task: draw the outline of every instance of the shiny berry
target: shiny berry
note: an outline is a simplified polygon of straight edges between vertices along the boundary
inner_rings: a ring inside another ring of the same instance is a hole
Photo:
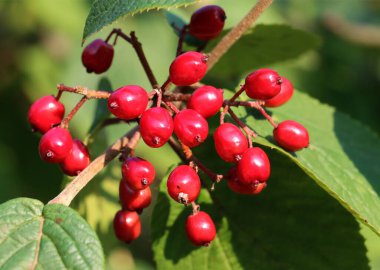
[[[169,176],[167,182],[167,187],[169,195],[177,202],[187,204],[193,202],[198,196],[200,191],[201,185],[200,179],[194,169],[189,166],[185,165],[180,165],[173,170]]]
[[[237,175],[237,169],[236,167],[232,167],[229,171],[227,177],[228,181],[227,183],[229,188],[234,192],[239,194],[250,195],[256,195],[260,193],[266,186],[266,182],[257,182],[253,184],[247,185],[242,184],[239,180],[239,179]]]
[[[182,143],[189,147],[194,147],[199,145],[207,138],[208,132],[208,124],[205,118],[197,112],[193,110],[189,109],[185,109],[176,114],[174,121],[174,132],[179,139]]]
[[[214,142],[216,151],[223,160],[227,162],[236,162],[240,160],[242,154],[246,151],[248,147],[248,143],[247,139],[242,132],[238,127],[230,123],[224,123],[217,128],[214,134]]]
[[[178,56],[172,63],[170,67],[169,74],[171,82],[178,86],[184,86],[193,84],[200,81],[206,73],[207,69],[207,63],[208,57],[202,53],[191,51],[189,51]]]
[[[282,80],[280,76],[276,71],[269,69],[260,69],[254,72],[253,72],[246,77],[245,84],[245,91],[247,95],[251,98],[255,99],[264,100],[270,99],[280,93],[281,88]]]
[[[196,111],[204,117],[208,118],[216,114],[220,109],[223,104],[223,89],[218,89],[212,86],[202,86],[194,91],[187,103],[187,108],[192,109]]]
[[[270,99],[265,101],[265,106],[268,107],[278,107],[282,105],[291,99],[292,96],[294,91],[293,86],[289,80],[283,77],[281,77],[282,82],[281,87],[280,93]]]
[[[137,157],[130,157],[123,162],[122,169],[123,180],[127,183],[129,187],[135,190],[141,190],[147,187],[153,183],[155,176],[155,169],[151,163],[141,158]]]
[[[270,163],[268,158],[265,152],[261,148],[257,147],[253,147],[246,150],[243,154],[241,159],[237,165],[237,175],[240,182],[245,185],[255,185],[259,182],[266,182],[270,175]]]
[[[185,227],[186,229],[186,233],[189,239],[194,245],[199,246],[208,246],[215,237],[216,235],[216,229],[213,221],[209,215],[206,212],[200,211],[199,212],[188,216]]]
[[[51,129],[53,125],[59,124],[62,120],[65,112],[65,108],[63,104],[54,98],[56,97],[49,95],[51,96],[46,96],[42,97],[33,103],[30,108],[28,114],[28,120],[33,129],[42,133],[44,133]]]
[[[119,198],[122,206],[125,210],[141,212],[142,210],[150,205],[151,201],[151,191],[149,186],[144,189],[140,190],[134,190],[128,186],[126,182],[123,180],[121,180],[119,186]]]
[[[307,129],[296,121],[287,120],[280,123],[273,131],[274,138],[277,143],[283,148],[289,151],[297,151],[302,149],[308,147],[309,143],[309,135]]]
[[[116,213],[113,224],[116,237],[121,241],[128,243],[136,239],[140,236],[141,230],[141,224],[139,216],[136,212],[129,212],[122,210],[121,210]]]
[[[87,45],[82,54],[82,63],[86,68],[88,73],[95,72],[93,73],[99,74],[105,72],[111,65],[113,59],[114,51],[113,46],[107,43],[101,39],[97,39]]]
[[[47,162],[54,163],[58,163],[63,161],[69,154],[73,145],[73,141],[69,131],[66,128],[56,127],[51,129],[43,135],[40,141],[39,146],[39,154],[42,159]]]
[[[139,86],[135,85],[128,85],[118,89],[111,94],[108,100],[108,108],[110,112],[120,119],[129,120],[139,117],[146,109],[148,102],[148,94],[144,89]]]
[[[141,135],[144,141],[147,145],[151,147],[156,148],[160,147],[166,143],[172,135],[174,127],[173,126],[173,122],[172,118],[170,114],[166,109],[159,107],[155,107],[145,111],[142,115],[140,121],[140,129]]]
[[[83,143],[83,142],[77,139],[73,140],[72,148],[70,152],[66,157],[60,164],[62,171],[66,174],[70,176],[74,176],[77,175],[83,170],[90,164],[90,158],[89,153],[87,148]]]
[[[201,8],[196,11],[192,14],[189,26],[189,30],[190,34],[197,38],[201,40],[208,40],[216,38],[220,34],[223,29],[225,20],[226,20],[226,16],[224,11],[221,7],[214,5],[209,5]]]

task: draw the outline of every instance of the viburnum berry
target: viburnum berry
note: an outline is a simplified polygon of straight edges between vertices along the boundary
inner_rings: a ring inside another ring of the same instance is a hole
[[[174,132],[179,139],[182,143],[189,147],[194,147],[199,145],[207,138],[208,132],[208,124],[205,118],[197,112],[191,109],[185,109],[176,114],[174,118]]]
[[[90,164],[90,158],[89,153],[87,148],[83,143],[83,142],[77,139],[73,140],[72,148],[70,152],[60,164],[60,167],[64,173],[70,176],[74,176],[77,175],[83,170]]]
[[[115,215],[113,224],[116,237],[121,241],[128,243],[136,239],[140,236],[141,232],[141,224],[139,216],[136,212],[128,212],[123,210],[119,210]]]
[[[228,182],[227,183],[229,188],[234,192],[239,194],[250,195],[256,195],[260,193],[266,186],[266,182],[258,182],[258,180],[255,184],[245,185],[240,182],[238,177],[237,174],[237,169],[234,165],[229,171],[227,177]]]
[[[172,63],[170,67],[169,72],[170,81],[174,84],[178,86],[184,86],[193,84],[200,81],[206,73],[207,69],[207,63],[208,57],[204,54],[198,52],[190,51],[182,54],[176,57]]]
[[[243,153],[241,160],[237,163],[237,175],[240,182],[245,185],[256,185],[260,182],[266,182],[270,175],[270,163],[268,158],[265,152],[261,148],[257,147],[249,148]]]
[[[151,201],[151,191],[149,186],[144,189],[140,190],[134,190],[128,186],[126,182],[123,180],[121,180],[119,186],[119,198],[122,206],[125,210],[141,212],[142,210],[150,205]]]
[[[96,39],[86,46],[82,54],[82,63],[86,68],[88,73],[95,72],[93,73],[99,74],[105,72],[111,65],[113,59],[114,51],[113,46],[107,43],[101,39]]]
[[[297,151],[302,149],[308,147],[309,143],[309,135],[307,130],[304,126],[299,123],[291,120],[287,120],[280,123],[273,131],[274,139],[280,146],[289,151]]]
[[[148,95],[146,91],[141,87],[137,85],[128,85],[118,89],[111,94],[108,100],[108,108],[111,113],[120,119],[129,120],[136,118],[142,114],[146,109],[148,102]]]
[[[242,132],[238,127],[230,123],[224,123],[217,128],[214,134],[214,142],[216,151],[223,160],[227,162],[236,162],[240,160],[242,154],[246,151],[248,147],[248,143],[247,139]]]
[[[145,111],[142,115],[140,121],[140,129],[141,135],[145,143],[149,146],[155,148],[160,147],[166,143],[172,135],[174,127],[172,118],[170,114],[166,109],[159,107],[155,107]]]
[[[33,129],[42,133],[45,133],[55,125],[59,124],[62,120],[65,112],[65,108],[63,104],[58,101],[54,96],[51,95],[42,97],[33,103],[30,108],[28,112],[28,120]]]
[[[169,176],[167,182],[167,187],[169,195],[177,202],[187,204],[193,202],[198,196],[200,191],[201,185],[200,178],[192,167],[185,165],[180,165],[173,170]]]
[[[186,233],[189,239],[194,245],[201,246],[208,246],[215,237],[216,235],[216,229],[213,221],[209,215],[206,212],[200,211],[189,216],[188,216],[185,227],[186,229]]]
[[[45,161],[52,163],[58,163],[63,161],[69,154],[72,148],[73,142],[70,132],[67,129],[59,127],[54,127],[44,134],[41,139],[39,145],[39,154],[41,158]]]
[[[209,5],[201,8],[196,11],[192,14],[191,19],[189,25],[189,30],[190,34],[197,38],[201,40],[208,40],[216,38],[220,34],[223,29],[226,18],[226,14],[222,8],[216,5]]]
[[[293,86],[289,80],[283,77],[281,77],[282,82],[281,87],[280,93],[275,96],[272,98],[265,101],[265,106],[268,107],[278,107],[282,105],[291,99],[292,96],[294,91]]]
[[[131,189],[136,190],[140,190],[144,189],[153,183],[155,176],[155,170],[153,166],[150,162],[138,157],[130,157],[123,162],[122,169],[122,173],[123,179],[128,185]]]
[[[196,111],[204,117],[208,118],[216,114],[220,109],[223,104],[223,89],[218,89],[212,86],[202,86],[195,90],[188,101],[187,108],[192,109]]]
[[[245,82],[245,91],[247,95],[251,98],[261,100],[265,100],[270,99],[274,97],[280,93],[281,88],[282,80],[280,76],[276,71],[269,69],[264,68],[255,71],[251,73],[246,77]]]

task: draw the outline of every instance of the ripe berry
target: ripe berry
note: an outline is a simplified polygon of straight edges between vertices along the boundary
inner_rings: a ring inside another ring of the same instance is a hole
[[[266,183],[264,182],[257,182],[254,184],[249,185],[245,185],[240,182],[238,177],[237,174],[237,169],[234,165],[229,171],[227,177],[228,181],[227,183],[229,188],[234,192],[239,194],[252,195],[256,195],[260,193],[266,187]]]
[[[218,89],[212,86],[202,86],[194,91],[187,103],[187,107],[196,111],[204,117],[208,118],[216,114],[220,109],[223,104],[223,89]]]
[[[255,99],[264,100],[270,99],[280,93],[282,81],[280,75],[276,71],[269,69],[260,69],[254,72],[253,72],[246,77],[245,84],[245,91],[247,95],[251,98]]]
[[[107,43],[101,39],[97,39],[92,42],[83,50],[82,57],[82,63],[86,68],[88,73],[95,72],[93,73],[99,74],[105,72],[111,65],[113,59],[114,51],[113,46]]]
[[[118,239],[127,243],[129,243],[139,237],[141,232],[141,224],[139,216],[136,212],[129,212],[122,210],[121,210],[116,213],[113,224],[115,234]]]
[[[57,125],[61,122],[65,112],[65,108],[63,104],[54,98],[56,97],[49,95],[51,96],[46,96],[42,97],[33,103],[30,108],[28,114],[28,120],[33,129],[42,133],[47,132],[53,125]]]
[[[185,109],[176,114],[174,121],[174,132],[181,142],[186,145],[190,147],[194,147],[199,145],[207,138],[208,132],[208,124],[204,117],[197,112],[193,110],[189,109]]]
[[[216,229],[213,221],[209,215],[206,212],[200,211],[199,212],[188,216],[185,227],[186,227],[186,232],[189,239],[194,245],[201,246],[208,246],[213,239],[215,238],[216,234]]]
[[[173,170],[169,176],[167,182],[167,187],[169,195],[177,202],[187,204],[193,202],[198,196],[200,191],[201,185],[200,179],[196,172],[190,166],[184,165],[180,165]]]
[[[140,121],[140,129],[141,135],[144,141],[148,146],[156,148],[160,147],[166,143],[172,135],[174,127],[173,126],[173,122],[172,118],[170,114],[166,109],[159,107],[155,107],[145,111],[142,115]]]
[[[191,51],[189,51],[178,56],[172,63],[170,67],[169,74],[171,82],[178,86],[184,86],[193,84],[199,81],[203,78],[206,73],[207,69],[207,63],[208,57],[202,53]]]
[[[66,174],[70,176],[74,176],[77,175],[83,170],[90,164],[90,158],[89,153],[87,148],[83,143],[83,142],[77,139],[73,140],[72,148],[70,152],[66,157],[60,164],[62,171]]]
[[[119,198],[122,206],[125,210],[141,212],[142,210],[150,205],[151,201],[151,191],[149,186],[144,189],[140,190],[134,190],[130,188],[124,180],[121,180],[119,186]]]
[[[66,128],[56,127],[51,129],[43,135],[40,141],[39,146],[39,154],[41,158],[45,161],[52,163],[58,163],[63,161],[69,154],[73,145],[73,141],[69,131]]]
[[[257,185],[257,182],[266,182],[270,175],[270,163],[268,158],[265,152],[261,148],[257,147],[247,149],[243,154],[242,157],[237,166],[237,175],[240,182],[245,185]]]
[[[282,82],[281,87],[280,93],[270,99],[265,101],[265,106],[268,107],[278,107],[289,101],[292,96],[294,91],[293,86],[289,80],[283,77],[281,77]]]
[[[123,162],[122,169],[123,180],[127,183],[129,187],[135,190],[140,190],[144,189],[150,185],[151,185],[154,180],[155,174],[155,169],[151,163],[141,158],[137,157],[130,157]]]
[[[217,154],[225,161],[228,162],[236,162],[240,160],[243,153],[247,150],[248,146],[248,142],[246,138],[240,129],[234,125],[230,123],[224,123],[217,128],[214,134],[214,142]]]
[[[189,30],[190,34],[197,38],[201,40],[208,40],[216,38],[220,34],[223,29],[225,20],[226,20],[226,16],[224,11],[221,7],[214,5],[209,5],[201,8],[194,12],[191,18],[189,26]]]
[[[142,114],[145,110],[147,106],[148,102],[148,95],[144,89],[139,86],[135,85],[128,85],[118,89],[111,94],[108,100],[108,107],[109,111],[117,117],[121,119],[130,120],[136,118]]]
[[[273,131],[274,139],[280,146],[289,151],[297,151],[302,149],[308,147],[309,143],[309,135],[307,129],[296,121],[287,120],[280,123]]]

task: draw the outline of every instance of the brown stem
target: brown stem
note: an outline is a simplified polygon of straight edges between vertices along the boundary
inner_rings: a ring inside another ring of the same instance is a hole
[[[81,99],[71,111],[62,121],[60,126],[63,128],[68,128],[68,125],[71,120],[74,116],[79,110],[82,106],[82,105],[89,99],[85,96],[81,98]]]
[[[224,108],[220,115],[220,124],[223,124],[224,122],[225,114],[226,116],[228,109],[229,111],[229,105],[230,103],[235,101],[244,91],[246,87],[244,86],[246,85],[242,85],[239,91],[234,94],[228,101],[229,102],[225,102]]]
[[[172,102],[164,100],[163,103],[171,110],[176,114],[181,111],[172,103]]]
[[[230,115],[239,126],[243,129],[246,134],[248,141],[250,149],[252,146],[252,137],[257,137],[256,133],[251,129],[237,117],[235,113],[234,113],[229,107],[228,112]]]
[[[191,203],[192,207],[193,215],[197,214],[200,210],[200,206],[198,205],[193,201]]]
[[[166,101],[188,101],[190,99],[191,95],[192,94],[175,93],[168,93],[163,96],[163,99]]]
[[[176,54],[176,56],[180,55],[182,53],[182,49],[184,40],[184,38],[186,34],[188,27],[187,25],[184,25],[180,31],[177,47]]]
[[[92,90],[85,87],[79,86],[72,87],[66,86],[62,84],[58,84],[57,87],[58,91],[63,92],[69,92],[79,94],[84,96],[88,99],[108,99],[110,95],[110,93],[106,91],[96,90]]]

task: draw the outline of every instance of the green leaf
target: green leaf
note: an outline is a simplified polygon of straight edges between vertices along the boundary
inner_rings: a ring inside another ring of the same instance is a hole
[[[129,15],[134,15],[134,14],[155,9],[163,9],[176,8],[198,2],[201,0],[138,0],[140,1],[132,0],[95,0],[92,5],[90,12],[86,20],[83,36],[83,42],[87,37],[96,32],[100,30],[107,25],[110,24],[120,18]]]
[[[104,262],[103,251],[97,236],[83,218],[71,208],[58,204],[45,205],[41,202],[37,200],[26,198],[17,198],[4,203],[0,205],[0,269],[7,269],[102,269]]]

